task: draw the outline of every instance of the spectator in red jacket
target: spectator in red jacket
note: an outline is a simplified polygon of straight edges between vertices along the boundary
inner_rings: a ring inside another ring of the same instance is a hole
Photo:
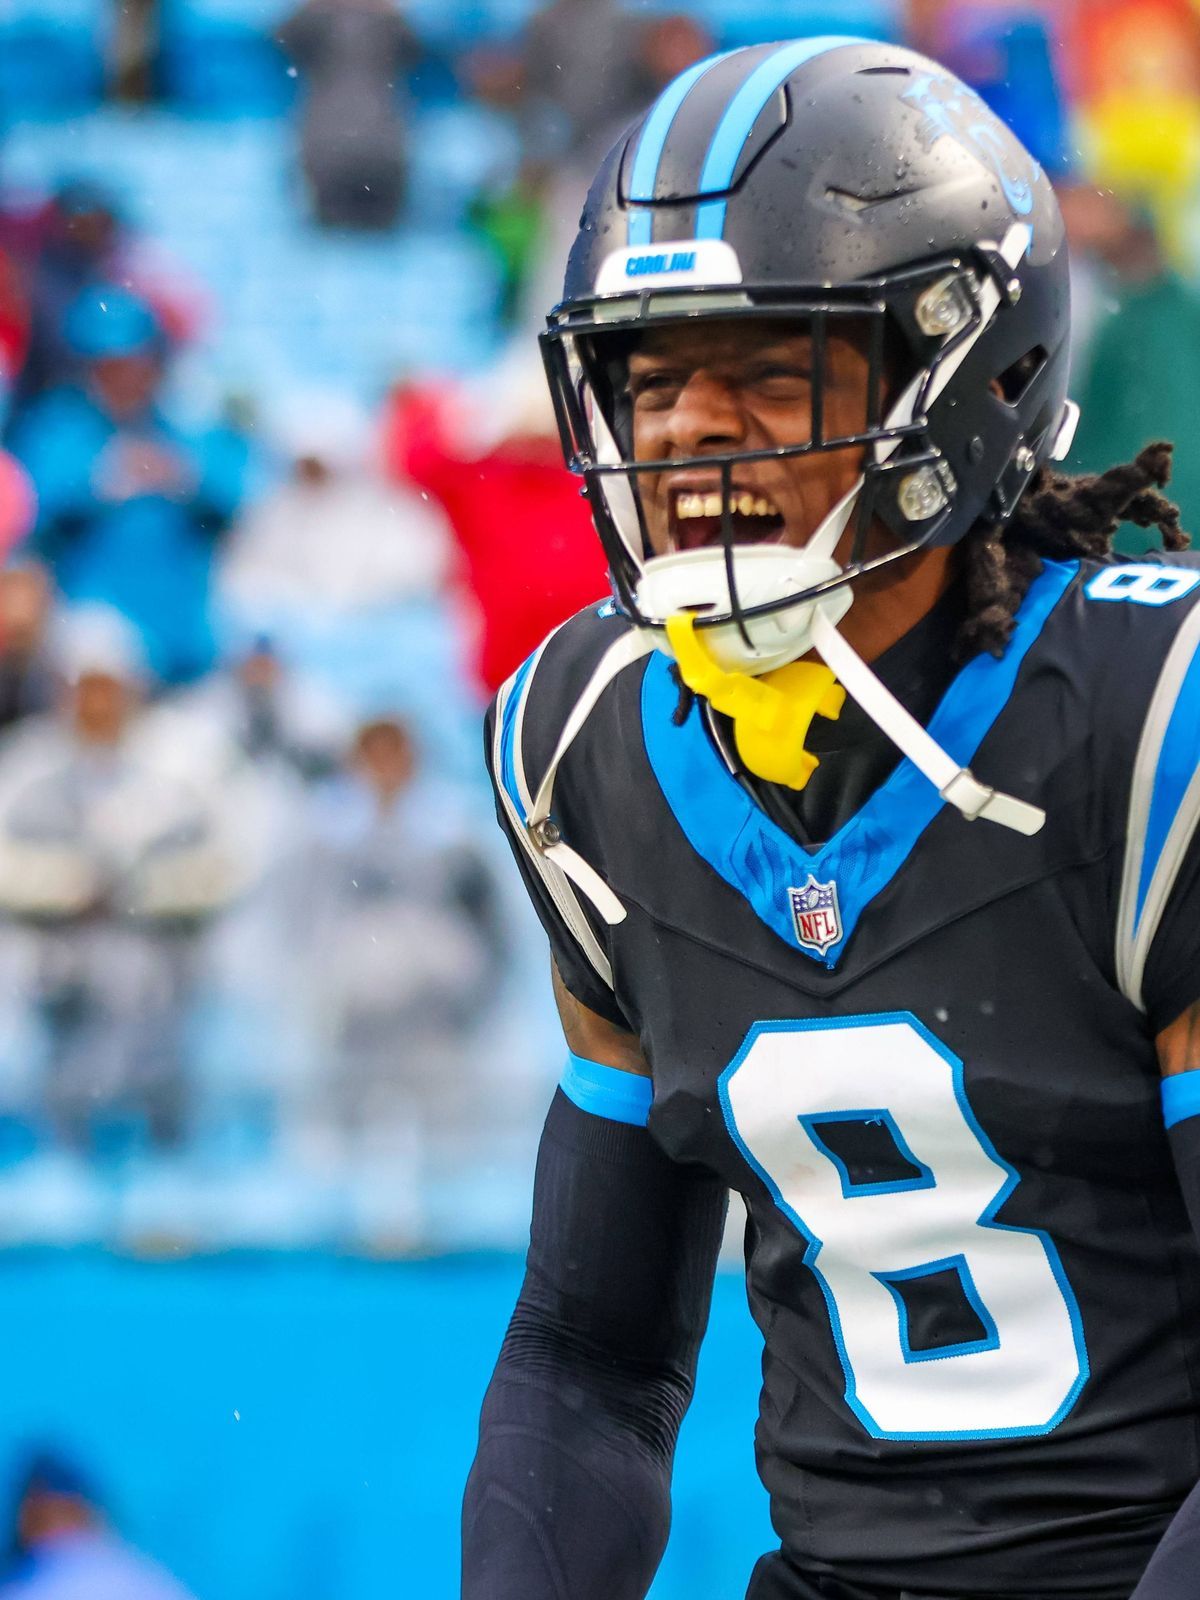
[[[433,494],[446,511],[461,550],[466,585],[482,619],[475,655],[475,672],[483,688],[491,694],[556,624],[609,592],[604,561],[578,481],[564,467],[548,392],[539,363],[488,386],[487,416],[505,419],[502,433],[488,427],[464,396],[433,388],[401,387],[394,393],[386,420],[385,447],[390,471]]]
[[[14,385],[26,359],[30,336],[30,311],[27,293],[18,262],[10,250],[0,247],[0,392],[9,391]]]

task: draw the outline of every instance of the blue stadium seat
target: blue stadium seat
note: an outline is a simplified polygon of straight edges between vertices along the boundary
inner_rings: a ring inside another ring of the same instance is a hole
[[[516,174],[520,159],[519,138],[511,121],[478,105],[464,102],[430,109],[414,121],[410,140],[409,216],[423,228],[460,223],[473,196],[485,185],[502,185]]]
[[[623,0],[627,8],[640,16],[673,13],[684,9],[709,26],[720,46],[727,48],[800,34],[859,33],[872,37],[896,35],[902,25],[898,0],[693,0],[685,8],[676,0]],[[485,41],[514,40],[540,0],[408,0],[407,15],[431,47],[451,51],[460,48],[463,40]]]
[[[108,110],[60,124],[27,124],[12,131],[5,153],[8,181],[25,190],[46,191],[67,173],[104,179],[162,254],[176,260],[208,289],[214,305],[211,338],[189,361],[189,373],[217,391],[226,386],[270,398],[296,383],[343,382],[373,400],[402,371],[472,367],[488,360],[495,335],[498,279],[491,253],[459,228],[468,200],[492,163],[513,159],[491,118],[470,108],[441,106],[415,119],[410,224],[393,235],[365,237],[318,232],[306,222],[292,126],[272,118],[220,122],[171,114]],[[203,182],[181,181],[181,174],[202,174]]]
[[[286,109],[295,97],[295,76],[271,34],[294,7],[276,0],[162,0],[160,19],[160,72],[163,95],[172,103],[189,112],[216,117],[273,116]]]
[[[464,40],[479,43],[516,38],[531,13],[536,9],[542,0],[408,0],[406,15],[430,48],[453,52],[462,48]]]
[[[904,25],[897,0],[697,0],[688,10],[709,27],[719,45],[726,49],[800,35],[843,34],[893,38]],[[637,7],[639,14],[656,11],[671,12],[680,8],[669,0],[651,0]]]
[[[103,92],[105,51],[111,27],[111,7],[98,0],[9,0],[0,10],[0,126],[28,118],[56,118],[75,114],[96,104]]]

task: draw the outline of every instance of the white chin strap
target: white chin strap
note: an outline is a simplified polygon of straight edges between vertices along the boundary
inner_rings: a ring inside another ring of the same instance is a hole
[[[939,794],[969,821],[982,817],[1028,836],[1037,833],[1046,821],[1043,810],[981,784],[968,769],[960,767],[892,694],[836,627],[851,602],[848,584],[818,600],[746,621],[754,648],[748,649],[735,622],[704,630],[706,648],[723,670],[761,675],[814,649],[863,711],[936,788]],[[721,551],[715,564],[707,548],[665,557],[648,564],[637,602],[659,616],[689,608],[718,609],[728,581]],[[755,604],[755,579],[778,580],[780,574],[770,560],[772,553],[792,569],[786,575],[798,590],[839,572],[832,560],[813,554],[813,544],[827,534],[824,526],[804,550],[752,546],[740,551],[737,579],[745,604]],[[644,649],[654,646],[670,654],[661,628],[639,630]],[[828,521],[840,523],[831,534],[835,546],[850,509],[838,508]]]
[[[969,821],[982,817],[1027,836],[1035,835],[1045,823],[1045,812],[1040,808],[981,784],[967,768],[959,766],[891,693],[824,615],[818,613],[813,622],[814,648],[857,704],[936,788],[941,796]]]
[[[1039,832],[1045,821],[1044,810],[981,784],[966,767],[961,769],[890,691],[840,634],[837,625],[852,601],[848,584],[817,600],[746,621],[754,649],[748,649],[735,621],[704,630],[706,647],[723,670],[760,675],[814,650],[864,712],[936,788],[941,797],[970,821],[982,817],[1028,836]],[[772,585],[777,598],[781,578],[799,591],[840,572],[831,556],[853,509],[860,483],[835,507],[805,547],[749,546],[736,551],[738,586],[744,605],[756,604],[759,582]],[[728,579],[723,552],[707,548],[660,557],[647,563],[637,597],[639,607],[653,615],[669,615],[688,608],[720,611],[729,605]],[[670,654],[661,628],[639,630],[644,641]]]

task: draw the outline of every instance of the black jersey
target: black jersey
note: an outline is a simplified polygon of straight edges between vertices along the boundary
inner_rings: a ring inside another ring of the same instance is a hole
[[[628,627],[608,606],[582,613],[561,628],[500,692],[490,741],[500,809],[568,986],[586,1005],[639,1035],[654,1077],[649,1130],[671,1157],[709,1167],[746,1198],[748,1298],[766,1344],[756,1450],[784,1551],[803,1570],[921,1592],[1124,1600],[1200,1468],[1200,1253],[1187,1225],[1163,1127],[1154,1034],[1200,996],[1200,776],[1200,560],[1183,557],[1123,567],[1048,563],[1025,599],[1005,655],[976,657],[950,680],[929,724],[933,737],[983,781],[1045,808],[1047,824],[1034,838],[961,817],[905,759],[827,843],[808,848],[771,818],[725,761],[699,706],[676,725],[678,695],[665,657],[656,653],[617,674],[561,754],[563,732],[599,661]],[[620,902],[604,921],[541,845],[561,838]],[[523,823],[557,751],[551,827],[532,839]]]

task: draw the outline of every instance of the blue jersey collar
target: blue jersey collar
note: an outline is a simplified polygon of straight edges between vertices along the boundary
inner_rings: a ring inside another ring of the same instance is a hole
[[[748,901],[761,921],[789,945],[832,969],[836,966],[867,906],[899,873],[923,832],[945,803],[931,783],[905,757],[865,805],[824,845],[809,851],[770,819],[729,771],[707,732],[697,706],[680,728],[671,719],[679,695],[665,655],[654,653],[643,678],[642,719],[646,752],[663,796],[694,851]],[[977,655],[954,678],[930,722],[928,731],[959,765],[967,767],[1011,696],[1022,662],[1078,570],[1078,563],[1044,562],[1017,615],[1013,636],[1003,656]],[[804,904],[818,905],[817,943],[805,948],[799,932]],[[829,943],[820,938],[821,929],[836,936]]]

